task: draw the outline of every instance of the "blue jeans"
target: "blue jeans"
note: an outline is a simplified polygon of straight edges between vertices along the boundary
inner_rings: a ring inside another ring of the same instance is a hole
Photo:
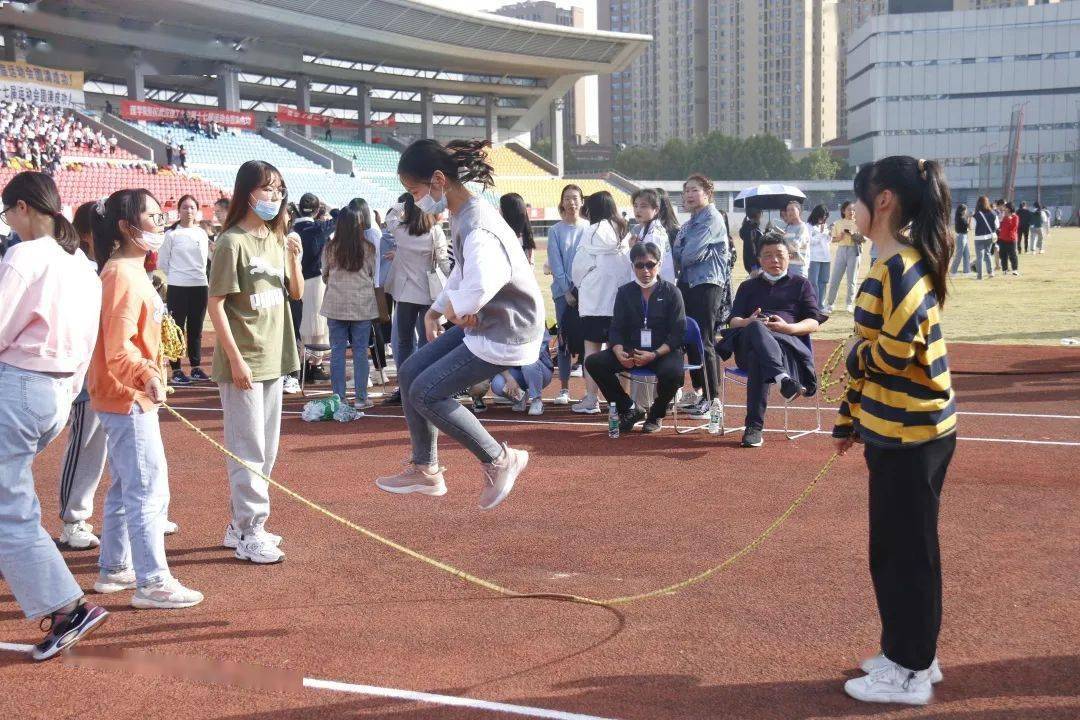
[[[430,306],[399,301],[395,304],[394,319],[394,333],[396,337],[394,344],[394,355],[396,366],[400,368],[403,363],[418,349],[427,344],[427,337],[423,322],[423,318]]]
[[[451,396],[458,391],[500,373],[504,368],[487,362],[474,355],[464,344],[464,330],[456,326],[418,350],[399,369],[398,378],[404,412],[410,434],[412,451],[411,461],[419,465],[436,465],[438,431],[446,432],[484,463],[494,462],[503,452],[499,443],[493,439],[473,414]]]
[[[551,381],[553,374],[553,370],[539,360],[527,366],[509,368],[509,372],[521,388],[527,390],[528,399],[532,400],[541,397],[544,389]],[[505,380],[501,373],[492,378],[491,385],[492,392],[498,395],[504,395],[505,385]]]
[[[331,351],[330,369],[332,391],[343,401],[347,401],[346,388],[345,359],[346,349],[350,344],[353,349],[354,392],[357,400],[366,402],[369,371],[368,349],[372,328],[372,320],[351,321],[328,319]]]
[[[792,263],[789,266],[789,273],[793,275],[798,275],[804,277],[808,277],[808,264],[802,263],[798,264]]]
[[[99,566],[105,572],[116,572],[134,567],[138,587],[144,587],[166,579],[170,576],[165,553],[163,525],[169,500],[168,469],[161,437],[157,408],[145,413],[138,404],[134,404],[129,414],[98,412],[99,418],[106,432],[111,483],[104,501]]]
[[[983,274],[983,265],[985,261],[987,273],[993,275],[993,264],[991,250],[993,243],[993,237],[982,240],[977,239],[974,241],[975,247],[975,263],[977,270],[977,277],[982,280]]]
[[[571,357],[569,345],[564,341],[563,328],[563,316],[568,308],[567,302],[564,296],[553,297],[556,316],[556,321],[559,327],[559,335],[557,360],[560,380],[562,387],[568,387],[571,369]]]
[[[958,269],[965,274],[969,272],[971,267],[970,252],[966,234],[958,234],[956,238],[956,246],[950,272],[954,274],[958,272]]]
[[[35,372],[0,363],[0,572],[26,616],[31,618],[43,616],[60,609],[81,598],[83,594],[51,537],[41,525],[41,512],[32,474],[32,461],[61,431],[65,425],[73,397],[72,380]]]
[[[816,290],[819,309],[826,305],[826,291],[830,277],[830,262],[824,261],[811,261],[809,264],[809,274],[808,278]]]

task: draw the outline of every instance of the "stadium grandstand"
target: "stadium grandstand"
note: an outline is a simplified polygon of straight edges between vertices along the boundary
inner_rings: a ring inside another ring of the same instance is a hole
[[[98,198],[121,186],[147,187],[167,205],[189,192],[200,200],[208,217],[213,200],[230,194],[237,167],[248,159],[264,159],[281,169],[292,193],[313,192],[332,207],[363,196],[376,208],[388,208],[402,191],[395,172],[399,153],[414,138],[486,138],[492,142],[497,186],[484,195],[494,203],[503,192],[521,193],[535,221],[556,220],[559,191],[565,182],[561,166],[528,150],[530,130],[544,118],[561,129],[562,95],[582,76],[620,70],[648,45],[649,36],[580,30],[446,8],[418,0],[374,0],[362,4],[327,0],[179,0],[167,4],[133,0],[44,0],[36,3],[9,3],[0,8],[4,69],[25,85],[2,98],[15,119],[3,128],[2,183],[24,168],[46,169],[53,173],[67,206]],[[573,177],[586,192],[608,189],[622,208],[629,208],[631,183],[613,176]],[[561,131],[553,140],[553,157],[562,157]],[[71,127],[94,140],[74,144]]]

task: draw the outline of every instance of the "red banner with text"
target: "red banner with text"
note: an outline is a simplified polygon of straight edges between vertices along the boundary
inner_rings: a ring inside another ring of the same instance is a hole
[[[281,124],[302,125],[317,127],[329,127],[337,129],[358,129],[363,126],[357,121],[302,111],[290,106],[279,105],[277,111],[277,119]],[[368,127],[396,127],[396,120],[394,114],[384,119],[371,122]]]
[[[228,127],[236,127],[253,131],[256,127],[255,114],[248,112],[211,109],[182,108],[141,101],[137,101],[125,99],[121,101],[120,115],[124,120],[144,121],[179,120],[186,113],[191,118],[196,118],[202,123],[215,122]]]

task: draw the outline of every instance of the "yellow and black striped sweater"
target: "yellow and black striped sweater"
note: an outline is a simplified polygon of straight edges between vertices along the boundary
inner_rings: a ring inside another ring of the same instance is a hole
[[[846,395],[841,404],[833,435],[841,438],[856,432],[865,443],[893,447],[917,445],[955,432],[956,413],[945,343],[940,324],[940,309],[926,263],[916,249],[906,246],[899,253],[876,262],[860,287],[854,316],[857,339],[847,358],[849,380]]]

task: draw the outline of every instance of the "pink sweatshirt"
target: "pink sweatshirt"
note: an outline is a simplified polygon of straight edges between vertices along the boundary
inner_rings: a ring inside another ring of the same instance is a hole
[[[26,370],[73,375],[73,392],[77,393],[81,388],[97,338],[101,301],[101,283],[88,258],[79,249],[72,255],[63,250],[52,237],[43,237],[20,243],[9,249],[0,263],[0,362]]]

